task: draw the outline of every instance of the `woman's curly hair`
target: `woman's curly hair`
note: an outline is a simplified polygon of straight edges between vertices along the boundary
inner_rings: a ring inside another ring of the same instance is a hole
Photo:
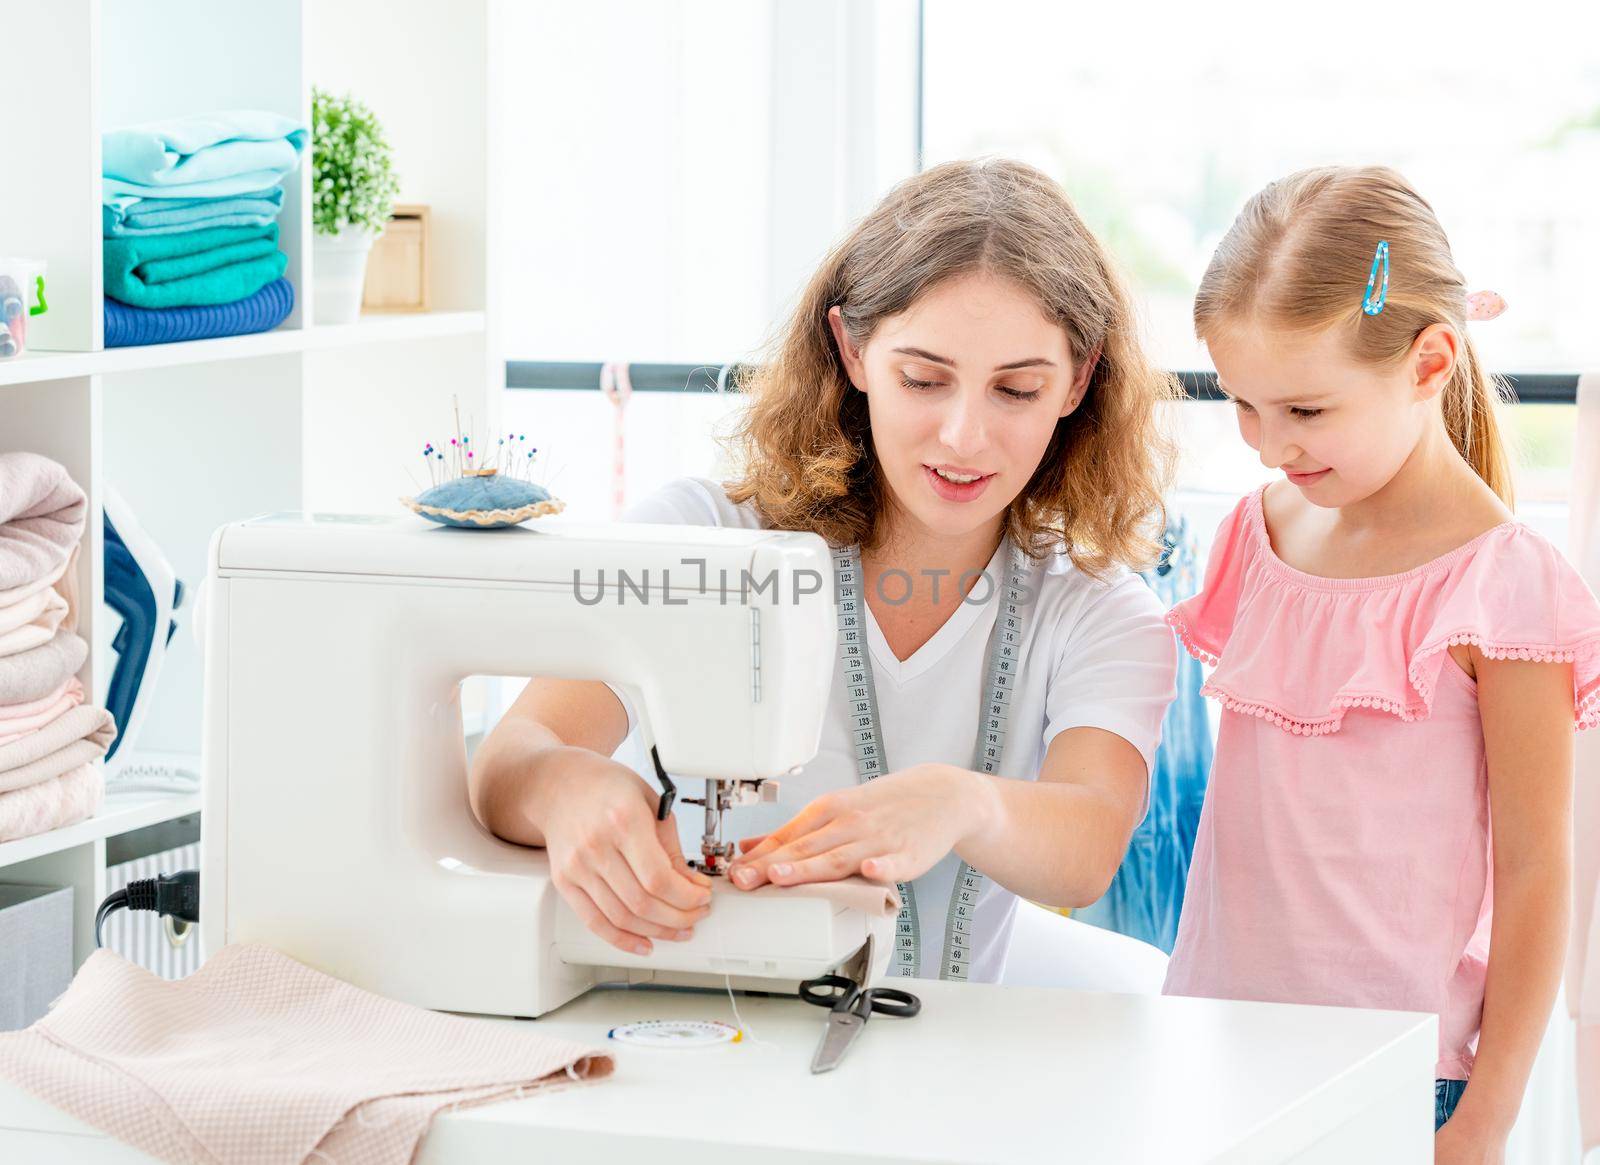
[[[1074,364],[1094,363],[1084,401],[1059,423],[1038,467],[1005,516],[1012,541],[1037,556],[1062,545],[1078,568],[1099,577],[1118,564],[1137,569],[1155,560],[1164,516],[1162,496],[1176,452],[1158,422],[1158,404],[1179,398],[1175,379],[1151,366],[1138,342],[1131,299],[1106,254],[1055,181],[1028,165],[1001,159],[941,164],[901,183],[833,249],[808,285],[769,359],[743,378],[739,388],[751,398],[731,435],[731,452],[743,475],[726,486],[731,501],[751,501],[770,527],[817,532],[832,544],[878,545],[888,501],[870,433],[867,397],[852,389],[828,324],[828,311],[837,305],[853,343],[864,346],[882,321],[905,311],[925,292],[951,278],[981,272],[1008,279],[1027,291],[1066,331]]]

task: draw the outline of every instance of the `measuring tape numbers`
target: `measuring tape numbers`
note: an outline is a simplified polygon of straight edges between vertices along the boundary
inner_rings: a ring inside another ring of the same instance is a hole
[[[889,771],[883,744],[867,641],[865,587],[858,547],[843,546],[832,549],[837,605],[838,646],[857,776],[863,784]],[[989,645],[973,768],[991,776],[999,771],[1007,735],[1012,693],[1020,673],[1022,646],[1031,596],[1028,584],[1032,562],[1025,553],[1008,541],[1006,580]],[[975,950],[975,914],[987,879],[964,861],[958,870],[947,911],[940,979],[966,981]],[[901,901],[890,973],[902,977],[918,977],[921,965],[921,935],[912,882],[898,883]]]

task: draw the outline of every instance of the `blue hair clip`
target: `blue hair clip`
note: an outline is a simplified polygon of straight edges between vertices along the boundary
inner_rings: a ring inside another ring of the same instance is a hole
[[[1389,245],[1387,241],[1380,241],[1377,245],[1366,286],[1366,292],[1362,304],[1363,312],[1369,316],[1379,315],[1384,310],[1389,282]],[[1380,263],[1382,268],[1381,283],[1379,276]]]

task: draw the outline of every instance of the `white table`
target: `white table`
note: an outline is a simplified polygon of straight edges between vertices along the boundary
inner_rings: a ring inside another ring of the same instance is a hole
[[[1165,1165],[1190,1162],[1419,1163],[1431,1161],[1436,1019],[1425,1015],[918,982],[924,1013],[910,1020],[875,1017],[837,1071],[812,1077],[809,1068],[825,1012],[791,999],[740,997],[739,1008],[755,1039],[711,1048],[659,1050],[611,1044],[618,1065],[610,1080],[438,1117],[424,1142],[418,1165],[463,1165],[526,1160],[571,1163],[630,1161],[672,1165],[744,1159],[761,1165],[1047,1161]],[[7,1086],[0,1085],[0,1161],[47,1165],[129,1165],[153,1160]],[[609,1028],[641,1018],[732,1019],[727,995],[598,990],[535,1022],[539,1030],[605,1047]]]

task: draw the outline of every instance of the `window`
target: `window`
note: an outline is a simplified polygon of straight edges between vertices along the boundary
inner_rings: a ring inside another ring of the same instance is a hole
[[[1435,206],[1470,284],[1500,290],[1512,305],[1506,316],[1475,333],[1491,365],[1525,372],[1600,366],[1599,219],[1592,194],[1600,178],[1600,8],[1529,0],[1512,19],[1476,19],[1469,4],[1442,11],[1405,4],[1338,14],[1313,27],[1281,5],[1235,5],[1247,18],[1221,25],[1215,7],[1173,3],[1083,6],[1006,0],[978,7],[951,0],[926,0],[924,136],[927,161],[991,152],[1019,156],[1061,179],[1092,226],[1122,259],[1147,301],[1156,353],[1173,366],[1200,366],[1187,315],[1193,291],[1214,246],[1248,196],[1275,177],[1314,164],[1383,163],[1399,168]]]
[[[898,0],[754,4],[741,0],[597,0],[581,5],[542,1],[500,5],[497,38],[501,60],[500,147],[499,347],[509,360],[559,361],[627,360],[717,365],[757,353],[839,232],[915,166],[917,6]],[[598,520],[611,516],[612,407],[591,388],[587,391],[510,392],[504,402],[505,426],[539,444],[544,476],[577,514]],[[681,474],[718,475],[726,465],[708,431],[735,403],[709,395],[637,393],[626,408],[628,498]]]
[[[1310,165],[1378,162],[1403,171],[1438,211],[1469,284],[1500,291],[1512,307],[1472,333],[1490,367],[1508,371],[1579,370],[1600,366],[1599,218],[1592,206],[1600,168],[1600,8],[1531,1],[1510,21],[1489,8],[1395,5],[1318,17],[1276,4],[1235,5],[1241,17],[1221,23],[1216,7],[1174,3],[1083,6],[1005,0],[977,7],[954,0],[925,0],[924,133],[926,162],[983,154],[1019,156],[1056,176],[1127,270],[1143,303],[1152,351],[1168,368],[1210,367],[1189,322],[1193,292],[1216,243],[1248,196],[1275,177]],[[1562,406],[1519,406],[1504,417],[1521,462],[1522,492],[1531,501],[1563,497],[1570,472],[1572,409]],[[1185,478],[1235,493],[1265,476],[1218,405],[1184,408]]]
[[[500,6],[497,50],[502,54],[499,140],[503,348],[511,360],[626,359],[693,363],[734,359],[755,352],[838,232],[914,166],[916,8],[904,3],[751,4],[744,0],[595,0],[581,5],[545,2]]]
[[[547,3],[505,6],[503,136],[502,348],[510,359],[717,362],[750,355],[771,332],[827,245],[910,167],[918,92],[924,164],[987,153],[1018,156],[1056,175],[1134,279],[1153,356],[1171,369],[1208,366],[1189,324],[1193,290],[1214,246],[1246,198],[1269,179],[1306,165],[1379,161],[1400,167],[1436,206],[1470,282],[1505,294],[1511,310],[1473,332],[1491,367],[1522,373],[1600,367],[1600,281],[1590,278],[1600,247],[1591,191],[1600,187],[1600,8],[1530,0],[1508,21],[1493,9],[1459,5],[1442,18],[1420,6],[1388,5],[1380,20],[1339,15],[1313,27],[1281,5],[1241,3],[1226,26],[1212,9],[1163,0],[1130,9],[1007,0],[977,7],[954,0],[924,0],[921,86],[917,86],[915,5],[897,2],[749,5],[733,0],[599,0],[585,7]],[[596,517],[608,513],[611,411],[597,394],[537,392],[509,396],[507,421],[531,434],[559,432],[566,448],[544,446],[562,489]],[[702,428],[727,404],[642,393],[628,409],[629,493],[679,472],[716,472],[719,458]],[[1237,438],[1226,406],[1192,405],[1179,410],[1185,484],[1235,495],[1269,475]],[[1505,425],[1518,453],[1521,500],[1559,505],[1570,477],[1572,408],[1541,404],[1506,410]]]

